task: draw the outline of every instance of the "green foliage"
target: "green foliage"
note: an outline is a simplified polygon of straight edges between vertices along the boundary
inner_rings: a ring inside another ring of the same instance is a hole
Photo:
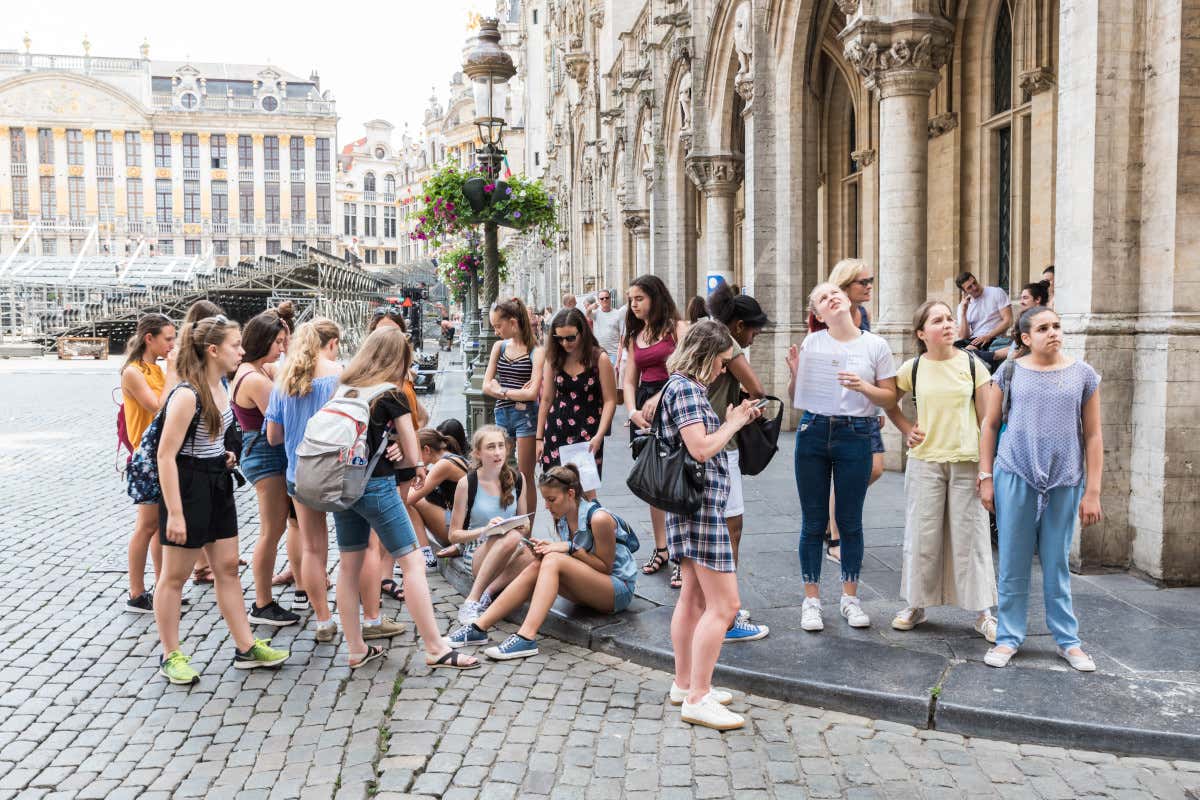
[[[441,254],[438,258],[438,278],[448,289],[454,302],[464,302],[472,277],[476,282],[476,288],[482,287],[484,263],[482,252],[468,244],[464,244]],[[498,270],[499,280],[502,284],[508,277],[507,252],[501,248]]]
[[[428,242],[435,247],[440,247],[453,237],[484,221],[492,221],[503,226],[521,230],[534,230],[548,247],[558,229],[553,199],[539,180],[517,175],[484,184],[483,190],[489,204],[479,215],[473,212],[463,192],[463,185],[471,178],[489,179],[482,173],[462,169],[452,161],[432,175],[423,187],[423,192],[411,214],[417,218],[417,224],[411,238]]]

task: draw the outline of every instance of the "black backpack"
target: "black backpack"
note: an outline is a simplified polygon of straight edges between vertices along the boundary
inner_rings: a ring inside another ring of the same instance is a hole
[[[914,404],[917,402],[917,377],[919,364],[921,359],[924,354],[919,354],[915,357],[911,372],[911,393]],[[971,381],[971,402],[974,403],[976,395],[976,388],[975,383],[977,358],[968,351],[963,350],[968,354],[970,375]],[[1007,402],[1007,392],[1005,392],[1005,399]]]
[[[467,484],[468,490],[466,511],[463,524],[465,528],[469,526],[474,502],[476,498],[479,483],[477,470],[472,469],[467,472]],[[519,469],[516,473],[515,494],[516,500],[519,504],[519,499],[523,490],[523,476]]]

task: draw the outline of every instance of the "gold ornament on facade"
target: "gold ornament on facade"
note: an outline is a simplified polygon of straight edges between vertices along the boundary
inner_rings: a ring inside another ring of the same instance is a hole
[[[140,132],[141,138],[145,144],[149,144],[153,142],[154,131],[150,130],[144,130]]]
[[[185,224],[183,228],[185,235],[200,235],[202,226],[200,224],[192,223],[190,224]]]
[[[311,147],[315,146],[316,139],[316,135],[304,135],[304,142],[307,147]]]
[[[251,133],[253,144],[256,146],[260,146],[262,143],[264,138],[264,134],[260,133]]]
[[[9,127],[4,125],[0,125],[0,137],[8,136],[10,131]]]
[[[93,141],[96,133],[95,129],[86,128],[81,131],[84,141]]]
[[[65,138],[66,133],[66,129],[61,127],[54,127],[52,131],[53,136],[56,140]]]
[[[126,177],[135,178],[140,178],[142,174],[141,167],[137,166],[128,166],[126,169]]]
[[[125,135],[125,131],[121,129],[113,129],[111,133],[112,138],[115,144],[123,141]]]
[[[279,143],[281,147],[288,146],[290,142],[291,136],[287,134],[280,134],[278,137]]]
[[[209,132],[198,132],[198,139],[199,143],[204,144],[210,143],[209,142],[212,134]]]
[[[155,174],[156,178],[163,179],[170,179],[172,176],[170,168],[157,168]]]
[[[177,145],[181,143],[182,139],[182,132],[178,131],[170,131],[170,140],[173,145]]]
[[[211,172],[211,180],[227,180],[227,174],[226,170],[220,169],[213,169]]]
[[[54,176],[54,166],[50,164],[43,164],[39,166],[39,176]]]
[[[84,167],[81,165],[70,165],[68,168],[68,175],[72,177],[82,177],[84,174]]]

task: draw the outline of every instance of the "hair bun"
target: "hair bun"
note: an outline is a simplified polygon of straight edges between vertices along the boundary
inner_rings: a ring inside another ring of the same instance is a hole
[[[281,320],[290,323],[295,319],[295,308],[294,303],[290,300],[285,300],[278,305],[275,309]]]
[[[580,469],[576,464],[568,462],[560,465],[560,468],[572,472],[578,480],[581,475]]]

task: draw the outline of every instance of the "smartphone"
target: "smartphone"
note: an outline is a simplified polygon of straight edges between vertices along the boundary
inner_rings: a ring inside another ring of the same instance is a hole
[[[762,409],[766,407],[771,401],[767,397],[759,400],[754,404],[753,408]]]
[[[535,542],[528,538],[523,537],[518,540],[520,544],[525,546],[532,551],[535,549]]]

